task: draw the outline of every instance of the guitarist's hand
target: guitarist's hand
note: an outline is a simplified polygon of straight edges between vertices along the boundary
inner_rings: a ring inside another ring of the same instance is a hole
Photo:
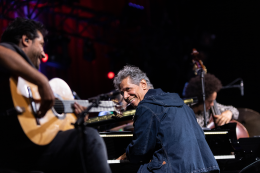
[[[4,66],[5,68],[9,69],[12,75],[15,76],[19,76],[32,83],[38,86],[38,91],[41,97],[41,104],[39,109],[36,113],[38,117],[43,117],[46,113],[52,106],[54,103],[55,98],[52,91],[47,78],[42,74],[34,68],[22,57],[17,53],[16,52],[2,46],[0,46],[0,64]]]
[[[88,109],[86,107],[79,105],[76,101],[73,106],[74,106],[74,111],[77,116],[86,109]],[[86,115],[84,119],[84,121],[87,121],[88,120],[88,116],[90,115]]]
[[[213,116],[215,117],[215,121],[219,127],[220,126],[221,126],[225,124],[229,123],[232,118],[232,112],[228,110],[223,112],[222,113],[221,115],[217,115]]]
[[[40,107],[37,113],[37,116],[40,118],[44,116],[45,116],[46,112],[53,106],[55,99],[53,92],[50,86],[47,78],[46,77],[45,82],[42,82],[42,83],[38,85],[38,90],[41,97],[41,102]],[[42,80],[44,81],[44,79]]]

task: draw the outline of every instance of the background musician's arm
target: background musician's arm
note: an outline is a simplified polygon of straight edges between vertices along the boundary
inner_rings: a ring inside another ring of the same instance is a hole
[[[131,143],[128,146],[126,150],[127,160],[128,158],[130,162],[136,163],[140,163],[140,161],[145,162],[149,162],[151,159],[156,145],[157,124],[158,122],[150,110],[142,106],[138,108],[137,107],[134,123],[134,128],[133,139]],[[156,130],[150,130],[152,129],[156,129]]]
[[[221,113],[221,115],[216,115],[213,117],[217,118],[215,120],[217,124],[221,126],[222,125],[226,124],[230,122],[230,120],[235,119],[235,120],[238,119],[239,113],[239,112],[235,107],[231,106],[227,106],[217,103],[217,106]]]
[[[41,117],[45,115],[47,111],[47,110],[51,108],[54,102],[55,98],[52,91],[47,78],[42,74],[25,61],[19,54],[9,49],[2,46],[0,46],[0,65],[5,68],[9,70],[13,75],[20,76],[26,80],[38,86],[38,90],[41,97],[41,105],[38,112],[37,113],[39,117]]]

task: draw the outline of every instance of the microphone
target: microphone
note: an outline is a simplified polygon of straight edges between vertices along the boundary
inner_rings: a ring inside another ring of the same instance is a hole
[[[242,79],[240,83],[241,96],[244,96],[244,84]]]

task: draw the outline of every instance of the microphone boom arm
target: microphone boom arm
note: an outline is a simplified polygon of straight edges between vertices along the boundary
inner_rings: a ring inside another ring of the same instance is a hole
[[[244,84],[242,79],[240,78],[239,78],[235,80],[229,84],[221,88],[222,89],[237,88],[239,88],[241,92],[241,96],[245,95],[244,94]],[[240,85],[231,85],[238,81],[240,80]]]

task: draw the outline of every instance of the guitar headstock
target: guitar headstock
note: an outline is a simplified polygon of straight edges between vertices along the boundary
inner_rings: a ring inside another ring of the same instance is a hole
[[[207,70],[205,66],[204,66],[202,61],[198,58],[199,52],[194,48],[193,47],[193,52],[191,54],[193,57],[192,61],[194,65],[193,69],[195,73],[195,75],[196,75],[202,71],[204,71],[205,75],[207,72]]]

